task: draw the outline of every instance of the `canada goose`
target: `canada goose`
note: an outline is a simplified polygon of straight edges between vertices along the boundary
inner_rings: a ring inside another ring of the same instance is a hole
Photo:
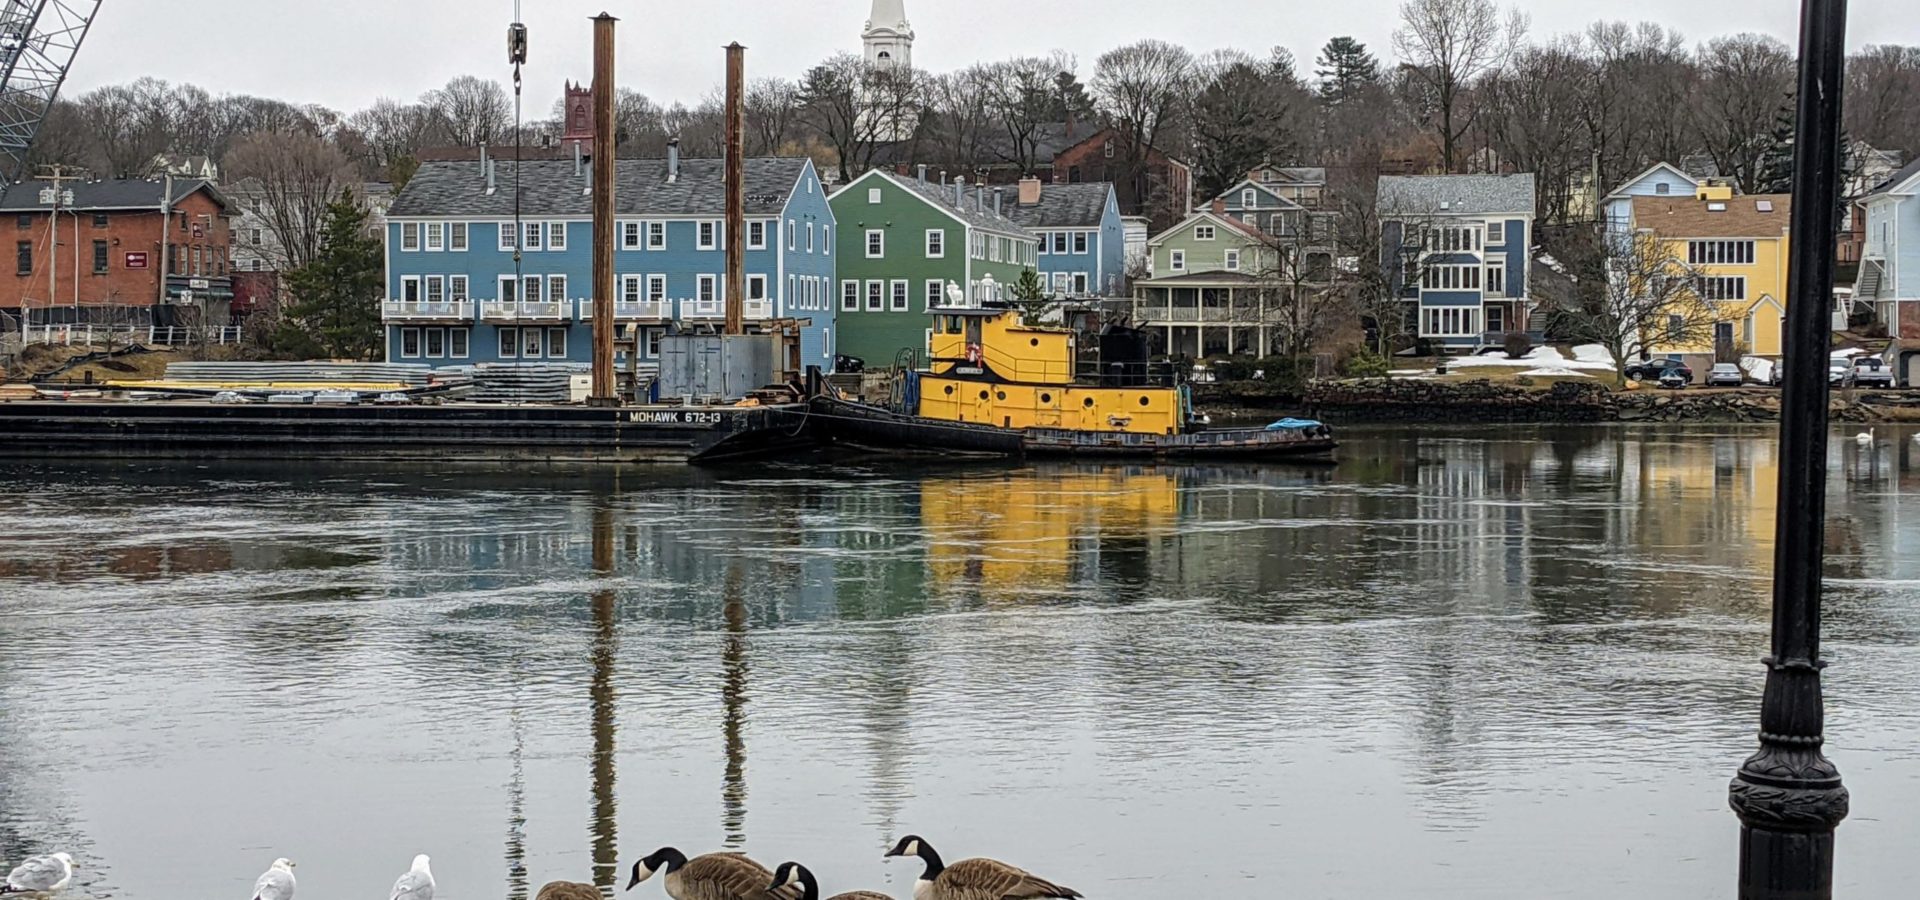
[[[62,851],[53,854],[31,857],[25,860],[10,872],[4,884],[0,884],[0,894],[11,893],[52,893],[63,889],[71,882],[74,866],[71,855]]]
[[[674,900],[797,900],[800,892],[795,888],[769,889],[773,873],[742,853],[729,852],[706,854],[690,859],[674,847],[663,847],[635,864],[626,891],[664,871],[666,893]]]
[[[573,882],[555,881],[544,885],[536,895],[536,900],[604,900],[598,888],[591,884]]]
[[[257,879],[252,900],[293,900],[296,884],[294,873],[295,863],[282,857],[276,860],[265,873]]]
[[[390,895],[390,900],[433,900],[436,888],[436,884],[430,869],[430,859],[426,854],[416,855],[409,871],[395,882]]]
[[[885,857],[918,856],[927,867],[916,883],[914,891],[915,900],[1023,900],[1033,898],[1078,898],[1084,896],[1072,889],[1052,883],[1004,862],[982,858],[966,859],[949,866],[945,865],[935,850],[921,837],[910,835],[901,839]]]
[[[820,900],[819,889],[814,875],[804,866],[795,862],[787,862],[781,864],[777,870],[770,891],[788,887],[799,887],[802,891],[798,900]],[[892,900],[888,895],[870,891],[854,891],[838,894],[827,900]]]

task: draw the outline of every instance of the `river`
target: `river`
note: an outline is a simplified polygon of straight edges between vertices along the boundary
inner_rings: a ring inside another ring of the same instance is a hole
[[[921,833],[948,857],[994,855],[1104,900],[1247,895],[1328,898],[1716,898],[1730,895],[1737,855],[1725,784],[1753,744],[1764,654],[1777,455],[1768,429],[1486,428],[1349,430],[1337,467],[907,467],[832,457],[715,474],[659,468],[616,476],[307,466],[0,465],[0,862],[65,848],[83,864],[70,896],[148,900],[242,899],[275,856],[294,858],[306,900],[381,897],[416,852],[430,853],[446,900],[517,897],[553,878],[625,884],[625,867],[662,844],[808,862],[828,893],[865,887],[907,898],[918,865],[880,857],[898,835]],[[1909,896],[1920,870],[1920,441],[1883,428],[1872,451],[1836,440],[1830,489],[1827,626],[1829,746],[1855,797],[1839,838],[1838,890],[1854,898]]]

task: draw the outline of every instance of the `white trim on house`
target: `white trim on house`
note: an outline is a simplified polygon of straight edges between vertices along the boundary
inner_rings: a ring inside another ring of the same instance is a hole
[[[1655,164],[1634,177],[1624,181],[1611,193],[1600,199],[1602,204],[1612,200],[1627,199],[1637,196],[1628,192],[1630,187],[1648,178],[1663,169],[1692,184],[1697,188],[1702,181],[1690,175],[1671,164],[1663,161]]]

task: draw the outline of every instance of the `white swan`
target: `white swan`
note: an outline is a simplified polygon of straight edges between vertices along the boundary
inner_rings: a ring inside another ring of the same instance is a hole
[[[1869,447],[1873,444],[1875,436],[1873,428],[1866,431],[1858,433],[1855,438],[1856,444],[1863,448]]]

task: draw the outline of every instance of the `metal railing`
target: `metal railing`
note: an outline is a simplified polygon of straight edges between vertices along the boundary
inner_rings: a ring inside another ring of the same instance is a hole
[[[203,329],[174,326],[125,326],[74,324],[26,326],[17,336],[22,345],[75,346],[132,345],[137,344],[153,347],[175,347],[201,345],[235,345],[242,341],[242,330],[238,325]]]
[[[480,318],[490,321],[561,321],[568,318],[574,305],[572,301],[480,301]]]
[[[651,300],[631,301],[617,300],[614,304],[614,319],[619,320],[637,320],[666,319],[671,317],[673,305],[671,300]],[[594,302],[590,299],[578,300],[578,318],[582,321],[592,321]]]
[[[448,320],[471,321],[474,316],[474,301],[465,299],[459,300],[429,301],[385,300],[382,304],[382,316],[384,320],[398,321],[411,320],[425,320],[444,321]]]

